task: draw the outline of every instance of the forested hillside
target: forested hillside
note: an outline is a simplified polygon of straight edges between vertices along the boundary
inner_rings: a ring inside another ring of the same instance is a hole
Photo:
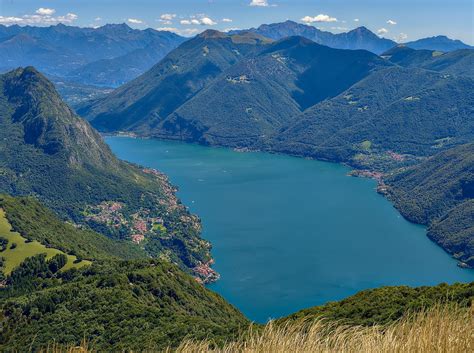
[[[183,268],[191,272],[201,266],[205,266],[210,260],[210,244],[200,238],[200,222],[198,218],[190,214],[175,196],[175,188],[170,185],[166,177],[157,171],[143,168],[120,161],[115,157],[99,135],[88,123],[77,116],[63,103],[51,83],[33,68],[15,70],[0,77],[0,192],[18,196],[34,195],[62,218],[91,228],[114,239],[132,241],[140,245],[151,256],[160,256],[178,264]]]
[[[302,310],[285,318],[278,320],[278,323],[284,325],[290,322],[303,319],[307,321],[324,318],[344,324],[353,325],[386,325],[398,320],[404,315],[429,308],[444,303],[456,303],[464,307],[471,307],[474,296],[474,282],[472,283],[447,285],[443,283],[437,286],[413,287],[404,286],[392,287],[384,287],[362,291],[341,301],[333,302],[324,305]]]
[[[420,164],[388,177],[386,182],[390,185],[389,194],[395,205],[406,218],[415,222],[429,225],[428,236],[462,262],[474,268],[474,144],[470,143],[453,148],[438,154]]]
[[[474,123],[473,119],[474,95],[473,96],[474,81],[466,77],[451,77],[416,68],[408,69],[393,67],[373,73],[333,99],[324,101],[310,108],[292,121],[275,136],[273,148],[279,151],[300,155],[339,161],[347,161],[354,165],[370,165],[389,151],[397,153],[419,156],[430,155],[441,149],[471,141],[474,137]]]
[[[50,263],[45,261],[43,256],[39,255],[26,261],[10,275],[7,281],[8,287],[0,289],[0,304],[2,308],[0,342],[2,348],[11,351],[39,350],[46,347],[53,341],[58,344],[79,344],[84,338],[96,349],[103,351],[135,351],[163,349],[168,346],[177,346],[184,338],[209,339],[222,342],[236,336],[240,330],[248,328],[249,323],[239,312],[218,295],[206,289],[191,277],[183,273],[174,265],[156,260],[145,260],[129,262],[98,262],[81,270],[63,271],[51,271]]]

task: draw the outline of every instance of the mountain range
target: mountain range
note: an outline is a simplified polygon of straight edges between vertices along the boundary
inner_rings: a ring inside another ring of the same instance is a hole
[[[292,37],[276,42],[261,39],[254,41],[254,34],[229,35],[213,31],[207,31],[180,46],[144,75],[104,97],[82,107],[77,112],[90,119],[96,127],[104,131],[126,130],[148,135],[199,141],[203,143],[224,144],[237,147],[250,145],[258,140],[260,136],[273,134],[290,119],[308,107],[320,101],[338,94],[374,70],[392,65],[374,54],[364,51],[338,50],[323,46],[301,37]],[[318,81],[311,80],[314,75],[319,77]],[[169,81],[174,86],[172,90]]]
[[[7,71],[20,66],[34,66],[45,74],[66,78],[77,83],[111,86],[117,86],[136,77],[151,67],[171,50],[182,43],[186,39],[173,33],[164,31],[157,31],[152,29],[140,30],[133,29],[125,24],[116,25],[110,24],[97,28],[81,28],[59,24],[54,26],[44,27],[22,26],[15,25],[7,26],[0,25],[0,71]]]
[[[301,36],[320,44],[339,49],[364,49],[377,54],[380,54],[397,45],[395,41],[378,36],[368,29],[362,26],[346,32],[336,34],[326,31],[321,30],[313,26],[303,24],[288,20],[280,23],[264,24],[256,28],[232,31],[229,33],[253,32],[275,40],[279,40],[291,36]],[[472,49],[474,48],[458,40],[452,40],[445,36],[436,36],[406,43],[406,46],[416,49],[421,49],[436,50],[446,52],[461,49]]]
[[[188,39],[171,32],[154,30],[150,28],[143,30],[133,29],[125,24],[109,24],[96,28],[83,28],[59,24],[47,27],[21,26],[16,25],[8,26],[0,25],[0,72],[5,72],[20,66],[34,66],[49,77],[59,77],[63,81],[77,84],[116,87],[132,80],[148,70],[176,47]],[[360,27],[350,31],[336,34],[320,30],[315,27],[290,21],[265,25],[247,30],[232,31],[228,34],[237,34],[251,32],[276,41],[291,36],[301,36],[320,44],[339,49],[363,49],[380,54],[397,45],[394,41],[378,36],[365,27]],[[446,52],[461,49],[472,49],[472,47],[457,40],[452,40],[444,36],[439,36],[406,43],[410,48],[434,50]]]

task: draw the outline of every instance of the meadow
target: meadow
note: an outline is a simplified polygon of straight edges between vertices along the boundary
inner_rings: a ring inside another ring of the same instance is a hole
[[[8,241],[5,251],[0,252],[0,255],[3,259],[4,266],[3,271],[5,275],[9,275],[13,269],[19,266],[26,258],[45,253],[48,260],[58,254],[64,254],[64,252],[53,248],[49,248],[36,241],[29,241],[17,232],[13,231],[11,226],[6,217],[4,209],[0,209],[0,236]],[[64,271],[74,267],[79,268],[91,264],[91,261],[83,260],[76,263],[78,257],[66,254],[68,261],[62,270]]]

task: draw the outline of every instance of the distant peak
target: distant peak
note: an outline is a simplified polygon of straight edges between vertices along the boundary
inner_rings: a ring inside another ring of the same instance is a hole
[[[274,47],[273,45],[271,49],[268,50],[275,50],[288,49],[294,47],[311,45],[312,44],[317,45],[316,43],[304,37],[300,36],[291,36],[282,39],[274,43]]]
[[[365,33],[369,33],[373,34],[373,32],[368,29],[368,28],[364,26],[359,26],[361,27],[358,27],[350,31],[351,32]]]
[[[214,39],[227,38],[228,36],[227,34],[216,30],[210,29],[208,29],[198,35],[199,38],[210,39]]]
[[[118,24],[106,24],[98,28],[101,29],[105,29],[109,30],[113,29],[118,30],[132,30],[132,28],[125,23],[122,23]]]

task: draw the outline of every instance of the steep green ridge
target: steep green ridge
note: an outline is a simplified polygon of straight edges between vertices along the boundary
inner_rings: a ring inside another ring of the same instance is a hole
[[[474,268],[474,142],[456,147],[440,153],[416,166],[388,177],[386,181],[389,186],[388,192],[395,205],[406,218],[415,222],[429,225],[428,236],[458,259]]]
[[[255,35],[243,35],[229,36],[216,31],[209,30],[184,43],[170,53],[160,62],[140,77],[116,90],[106,97],[93,102],[89,105],[78,109],[79,114],[90,120],[94,119],[94,126],[104,131],[125,130],[132,130],[144,122],[152,126],[158,123],[169,114],[203,88],[224,70],[248,54],[257,50],[268,42],[268,39]]]
[[[170,346],[177,346],[184,338],[209,339],[219,342],[231,339],[242,329],[246,329],[250,323],[239,312],[218,295],[206,289],[191,277],[183,273],[174,265],[156,260],[145,260],[129,262],[100,262],[82,270],[51,273],[43,258],[38,256],[26,262],[12,274],[7,288],[0,290],[2,314],[0,319],[2,327],[0,334],[0,344],[4,351],[36,351],[54,341],[60,344],[79,344],[84,338],[98,351],[129,351],[158,350]]]
[[[383,287],[375,289],[365,290],[343,300],[303,310],[277,321],[280,324],[286,324],[290,321],[303,319],[307,321],[322,318],[330,320],[335,320],[342,324],[355,325],[382,325],[390,323],[400,318],[405,314],[427,308],[440,303],[455,303],[464,307],[472,306],[472,302],[474,298],[474,282],[466,284],[455,284],[451,285],[443,284],[431,287],[422,287],[414,288],[405,286],[393,287]]]
[[[94,260],[95,259],[108,259],[113,258],[120,259],[145,258],[146,254],[141,248],[128,242],[122,241],[115,241],[103,235],[87,229],[81,229],[62,221],[52,212],[43,206],[35,199],[31,197],[13,197],[5,195],[0,195],[0,208],[5,210],[7,218],[13,229],[29,240],[35,240],[48,247],[55,248],[70,254],[75,255],[82,259]]]
[[[33,68],[16,70],[0,76],[0,192],[16,196],[33,195],[63,218],[89,227],[112,238],[140,243],[150,256],[160,256],[178,264],[189,271],[200,266],[204,266],[211,260],[209,252],[210,244],[200,238],[200,223],[196,216],[191,216],[175,196],[175,190],[164,175],[154,170],[144,169],[118,160],[113,154],[97,132],[85,121],[76,116],[61,100],[51,83]]]
[[[470,49],[462,49],[446,53],[430,50],[417,50],[401,45],[399,45],[382,54],[382,56],[392,62],[404,67],[417,67],[453,75],[464,76],[474,78],[473,68],[474,62],[474,50]]]
[[[474,140],[474,120],[472,119],[474,103],[474,80],[464,77],[454,77],[415,68],[411,69],[395,67],[375,72],[338,96],[315,105],[289,123],[274,139],[272,148],[277,151],[335,161],[344,161],[359,166],[386,168],[387,162],[377,164],[377,160],[390,152],[419,156],[429,155],[453,145],[465,143]]]

